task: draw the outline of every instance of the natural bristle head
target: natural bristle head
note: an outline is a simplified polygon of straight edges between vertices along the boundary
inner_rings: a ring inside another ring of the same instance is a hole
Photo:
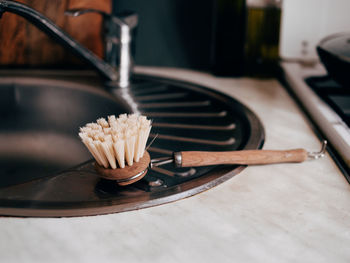
[[[89,123],[79,129],[79,136],[83,142],[95,159],[97,163],[105,168],[120,169],[128,166],[132,166],[136,163],[143,157],[149,135],[151,128],[151,121],[144,116],[136,114],[122,114],[117,118],[113,115],[108,116],[107,119],[103,118],[97,119],[96,123]]]

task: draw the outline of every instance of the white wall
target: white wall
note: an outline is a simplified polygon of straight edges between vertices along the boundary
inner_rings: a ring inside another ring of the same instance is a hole
[[[281,29],[280,48],[280,54],[282,58],[289,59],[299,58],[306,59],[315,59],[317,56],[315,48],[318,42],[324,37],[334,33],[347,31],[350,32],[350,0],[283,0]]]

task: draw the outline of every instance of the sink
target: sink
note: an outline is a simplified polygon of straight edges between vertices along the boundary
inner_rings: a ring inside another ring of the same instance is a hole
[[[77,133],[80,126],[107,115],[138,111],[152,120],[152,133],[149,138],[157,138],[148,150],[153,158],[172,155],[173,151],[191,150],[224,151],[262,148],[264,140],[264,130],[261,123],[254,113],[238,101],[219,92],[191,83],[150,76],[134,75],[129,86],[126,81],[131,64],[130,49],[130,30],[135,26],[136,18],[110,19],[115,24],[109,28],[123,29],[119,37],[114,35],[113,29],[106,35],[120,39],[120,43],[111,43],[112,49],[120,53],[120,70],[118,75],[113,67],[100,59],[80,45],[43,15],[25,5],[11,1],[0,2],[1,12],[11,12],[27,19],[54,39],[77,54],[100,73],[112,82],[102,85],[92,76],[93,82],[88,81],[91,76],[80,76],[79,81],[74,80],[74,72],[67,75],[56,72],[49,78],[43,75],[34,77],[28,70],[17,75],[14,71],[0,72],[0,113],[1,117],[0,136],[0,215],[50,217],[94,215],[127,211],[158,205],[194,195],[209,189],[227,180],[242,170],[244,166],[234,165],[188,168],[175,168],[169,165],[153,168],[137,183],[120,188],[113,181],[101,179],[94,168],[94,163],[78,139]],[[116,89],[117,81],[124,88]],[[118,54],[107,54],[113,58]],[[91,83],[97,83],[97,88]]]
[[[156,138],[148,150],[152,158],[172,156],[173,151],[197,150],[208,151],[224,151],[262,148],[264,141],[264,129],[258,117],[248,108],[235,99],[214,90],[188,82],[139,74],[134,75],[129,89],[113,89],[113,83],[101,84],[100,79],[90,71],[69,71],[63,72],[25,71],[21,72],[0,70],[0,112],[1,116],[0,141],[0,215],[44,217],[80,216],[104,214],[128,211],[167,203],[203,192],[231,178],[246,167],[238,165],[212,166],[189,168],[176,168],[169,164],[151,169],[143,179],[134,184],[124,187],[119,187],[112,181],[101,179],[94,169],[94,161],[79,139],[77,134],[79,127],[107,115],[138,111],[152,120],[152,129],[150,139]]]
[[[80,84],[74,82],[41,78],[20,77],[12,78],[0,78],[0,114],[1,118],[0,131],[0,187],[8,186],[25,182],[54,174],[89,160],[91,157],[77,135],[79,127],[100,117],[115,114],[130,112],[130,107],[121,100],[113,96],[101,87],[96,87]]]

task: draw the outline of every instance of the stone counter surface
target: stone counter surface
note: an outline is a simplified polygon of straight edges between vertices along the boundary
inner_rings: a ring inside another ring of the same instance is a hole
[[[4,217],[0,218],[0,262],[254,262],[350,262],[350,186],[331,158],[327,154],[326,158],[297,164],[281,164],[261,166],[250,166],[231,179],[207,191],[192,197],[156,207],[109,215],[71,218],[22,218]],[[302,147],[312,150],[319,150],[320,142],[306,117],[282,86],[275,79],[263,80],[244,78],[217,78],[205,73],[176,69],[162,69],[138,67],[137,72],[155,74],[190,81],[210,87],[232,96],[253,110],[261,120],[265,128],[267,138],[263,149],[285,149]]]

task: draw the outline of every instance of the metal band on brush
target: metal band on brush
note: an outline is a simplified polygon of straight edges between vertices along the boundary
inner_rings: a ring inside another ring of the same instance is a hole
[[[146,172],[147,172],[147,167],[146,169],[129,178],[114,180],[118,183],[128,182],[137,178],[141,176]]]
[[[173,155],[175,167],[182,167],[182,156],[181,152],[174,152]]]

